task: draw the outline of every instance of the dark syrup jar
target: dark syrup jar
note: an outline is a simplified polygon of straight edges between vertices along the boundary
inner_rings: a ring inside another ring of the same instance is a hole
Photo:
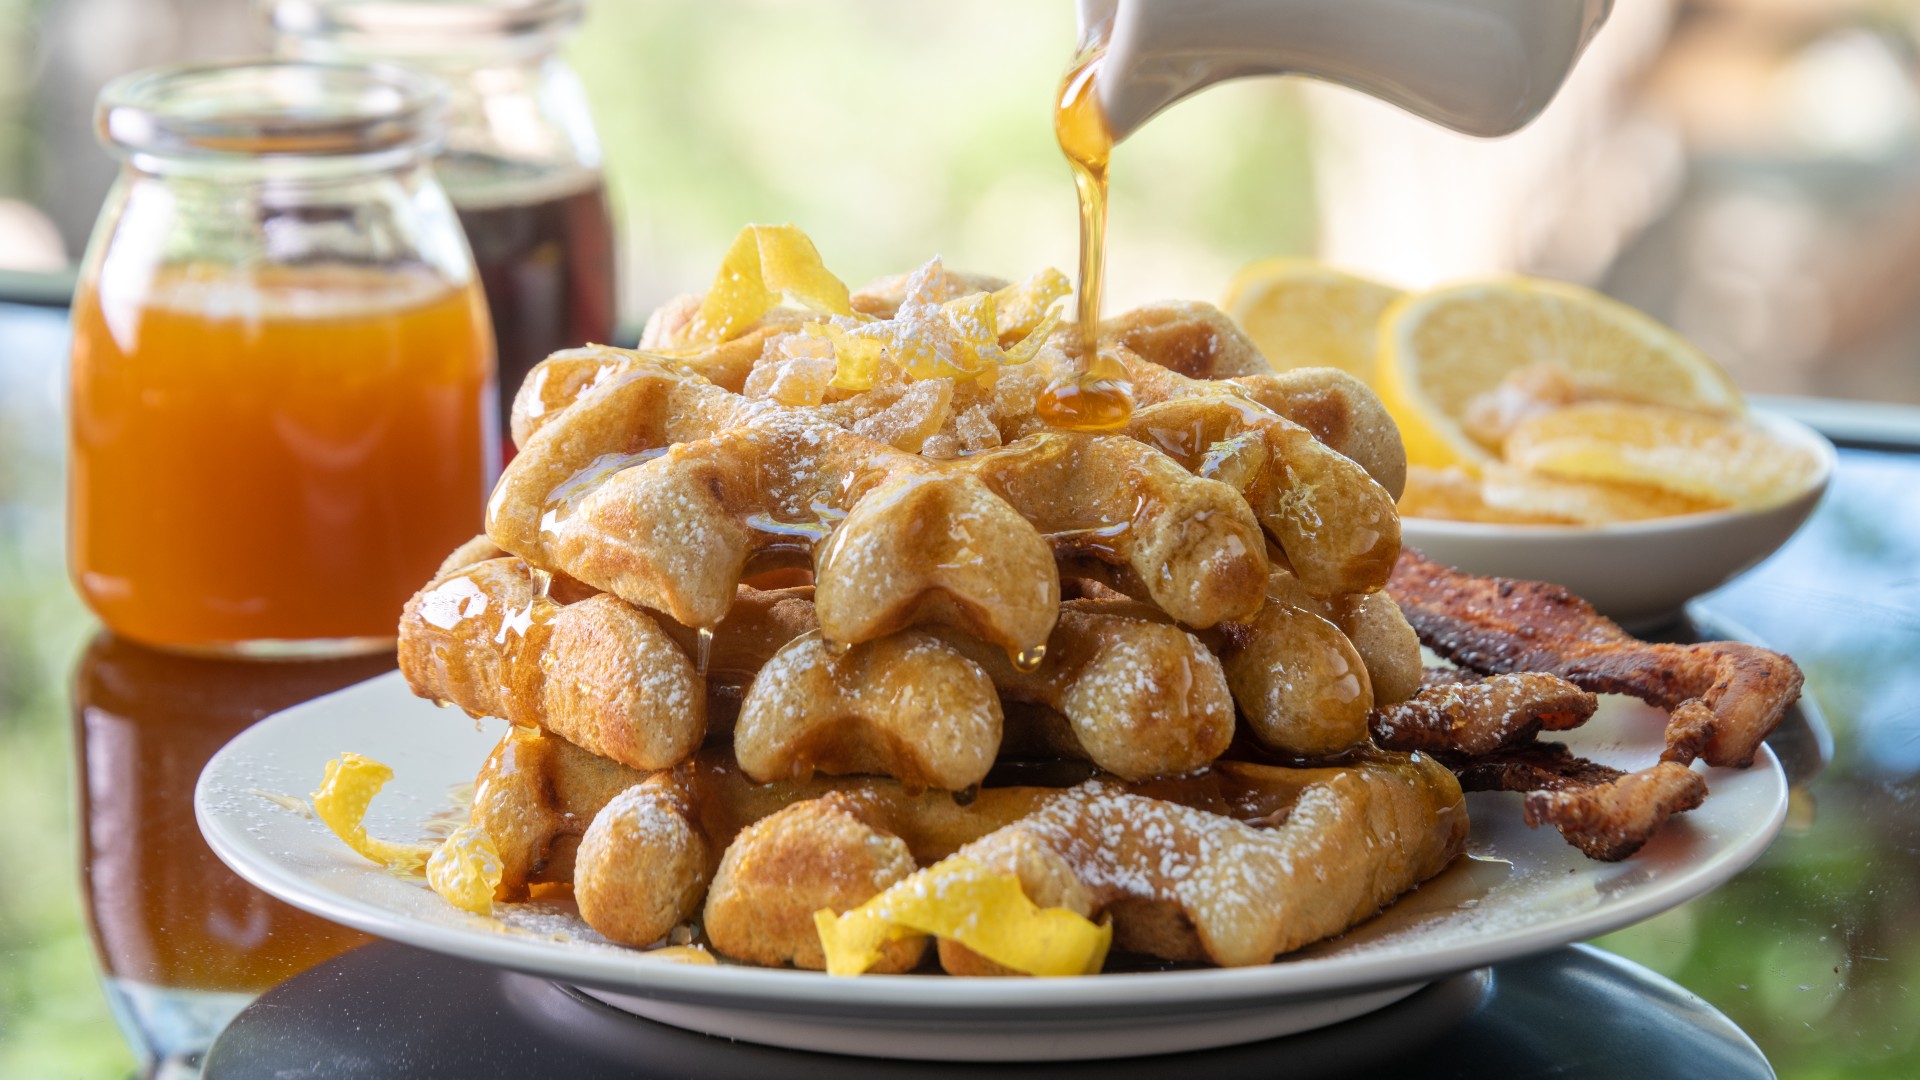
[[[503,460],[512,456],[508,419],[509,407],[527,372],[551,352],[591,342],[612,342],[617,324],[616,242],[594,124],[579,80],[559,55],[559,47],[582,19],[584,0],[272,0],[265,6],[281,53],[299,58],[374,60],[411,67],[437,76],[450,88],[445,147],[434,169],[458,212],[490,307],[497,346],[499,410]]]

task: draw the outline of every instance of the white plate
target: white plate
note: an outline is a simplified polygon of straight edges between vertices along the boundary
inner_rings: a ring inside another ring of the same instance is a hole
[[[1769,750],[1748,771],[1705,770],[1712,794],[1702,808],[1675,820],[1634,858],[1614,865],[1587,861],[1550,830],[1530,831],[1521,822],[1517,795],[1469,795],[1472,859],[1464,861],[1346,936],[1261,967],[1147,972],[1061,979],[959,979],[924,975],[833,978],[810,972],[670,963],[604,943],[562,907],[503,905],[504,925],[454,910],[417,881],[397,878],[355,856],[318,822],[268,798],[316,788],[326,761],[349,749],[392,765],[397,777],[374,802],[367,824],[373,835],[412,840],[429,817],[452,806],[451,790],[470,782],[504,728],[496,721],[478,725],[413,696],[394,673],[278,713],[239,735],[207,764],[195,792],[198,821],[213,849],[244,878],[297,907],[376,935],[581,986],[601,998],[643,1016],[713,1034],[789,1047],[876,1056],[969,1060],[1032,1060],[1133,1056],[1247,1042],[1337,1022],[1396,1001],[1438,977],[1558,947],[1634,923],[1710,890],[1759,857],[1784,821],[1786,778]],[[1622,767],[1640,767],[1658,758],[1664,715],[1625,699],[1607,698],[1592,723],[1563,737],[1576,752]]]
[[[1463,522],[1407,517],[1402,519],[1402,541],[1439,562],[1474,574],[1553,582],[1588,600],[1598,611],[1631,629],[1662,625],[1678,615],[1688,600],[1718,587],[1775,552],[1809,518],[1829,484],[1838,457],[1831,443],[1816,431],[1784,415],[1755,408],[1750,417],[1776,437],[1814,453],[1820,465],[1806,489],[1779,505],[1759,510],[1730,510],[1597,526],[1527,525]]]

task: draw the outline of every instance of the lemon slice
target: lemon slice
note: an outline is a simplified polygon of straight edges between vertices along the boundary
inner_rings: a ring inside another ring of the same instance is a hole
[[[1486,467],[1478,477],[1459,469],[1437,469],[1410,466],[1405,493],[1399,505],[1403,517],[1501,524],[1596,525],[1672,517],[1726,508],[1727,501],[1679,493],[1658,486],[1597,480],[1580,480],[1535,473],[1497,464]]]
[[[1731,417],[1745,411],[1739,392],[1718,365],[1669,328],[1631,308],[1586,289],[1555,282],[1514,277],[1454,286],[1401,298],[1383,313],[1375,387],[1399,425],[1410,463],[1440,467],[1455,465],[1477,470],[1496,461],[1497,447],[1475,439],[1463,424],[1470,414],[1489,411],[1520,417],[1534,410],[1508,407],[1500,399],[1538,381],[1526,377],[1546,367],[1559,376],[1567,397],[1546,406],[1596,399],[1655,404]]]
[[[1243,328],[1275,370],[1309,366],[1333,366],[1371,382],[1377,352],[1376,335],[1381,312],[1402,294],[1398,289],[1334,269],[1310,259],[1275,258],[1248,264],[1233,277],[1221,306]]]
[[[1495,514],[1531,516],[1536,519],[1555,518],[1582,525],[1597,525],[1681,516],[1726,508],[1724,500],[1672,491],[1658,486],[1617,481],[1572,479],[1495,465],[1485,472],[1482,496]]]
[[[1573,524],[1576,519],[1554,511],[1550,506],[1531,508],[1523,504],[1497,506],[1488,500],[1485,479],[1457,468],[1438,469],[1412,465],[1408,470],[1404,492],[1397,505],[1402,518],[1507,524]]]
[[[1818,469],[1818,460],[1806,448],[1783,441],[1752,422],[1657,406],[1592,401],[1553,411],[1523,421],[1506,437],[1506,457],[1514,466],[1552,477],[1651,487],[1708,503],[1758,509],[1778,504],[1807,489]]]

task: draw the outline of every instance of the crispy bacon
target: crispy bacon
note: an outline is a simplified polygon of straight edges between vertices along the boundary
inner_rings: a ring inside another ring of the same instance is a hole
[[[1425,645],[1453,663],[1487,674],[1535,671],[1554,673],[1590,692],[1627,694],[1670,711],[1683,730],[1669,732],[1667,764],[1683,764],[1696,754],[1715,766],[1745,767],[1800,693],[1803,677],[1797,665],[1781,654],[1742,643],[1716,642],[1687,645],[1647,643],[1631,636],[1562,587],[1544,583],[1474,576],[1436,564],[1413,549],[1403,549],[1388,589]]]
[[[1428,666],[1423,668],[1420,684],[1421,690],[1453,685],[1468,684],[1479,681],[1485,676],[1467,669],[1450,666]]]
[[[1579,726],[1592,716],[1598,704],[1595,696],[1555,675],[1528,672],[1427,687],[1407,701],[1375,709],[1368,718],[1373,738],[1381,748],[1399,751],[1455,752],[1476,756],[1532,740],[1540,730],[1564,730]]]
[[[1636,852],[1673,814],[1697,808],[1708,792],[1704,778],[1684,765],[1665,760],[1632,774],[1572,755],[1562,744],[1543,743],[1504,749],[1482,757],[1439,755],[1459,777],[1464,791],[1497,790],[1525,792],[1524,820],[1531,828],[1550,823],[1573,845],[1595,860],[1618,861]]]

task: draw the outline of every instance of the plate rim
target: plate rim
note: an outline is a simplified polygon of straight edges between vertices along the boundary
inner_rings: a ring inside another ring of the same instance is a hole
[[[1777,756],[1763,743],[1749,771],[1773,781],[1767,820],[1654,891],[1632,895],[1594,909],[1503,932],[1497,938],[1463,941],[1421,953],[1386,952],[1311,958],[1244,967],[1030,979],[971,980],[895,974],[839,978],[816,972],[731,965],[711,966],[655,961],[604,949],[555,951],[552,942],[500,935],[479,939],[471,928],[425,922],[308,884],[301,873],[249,848],[244,828],[227,819],[213,804],[213,790],[236,759],[344,695],[379,693],[379,684],[405,681],[396,670],[272,714],[239,733],[207,762],[194,785],[195,822],[217,858],[250,884],[301,910],[381,938],[562,982],[601,987],[637,996],[742,1006],[768,1011],[833,1014],[857,1007],[903,1017],[918,1011],[1035,1018],[1127,1005],[1198,1010],[1221,1002],[1288,1001],[1419,983],[1576,943],[1643,921],[1713,890],[1754,863],[1776,839],[1787,817],[1789,784]],[[836,988],[828,994],[813,993],[825,980]]]

